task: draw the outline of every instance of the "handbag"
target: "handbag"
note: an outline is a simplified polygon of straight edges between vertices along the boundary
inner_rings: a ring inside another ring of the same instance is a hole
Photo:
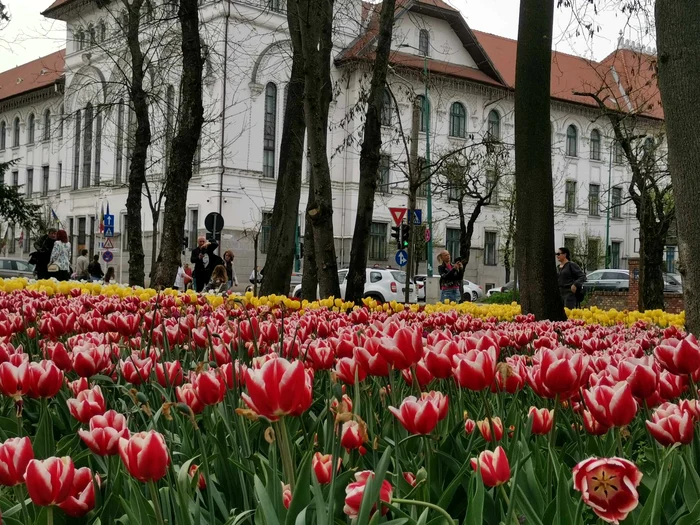
[[[58,265],[56,263],[52,263],[48,265],[47,270],[48,272],[52,273],[57,272],[60,270]]]

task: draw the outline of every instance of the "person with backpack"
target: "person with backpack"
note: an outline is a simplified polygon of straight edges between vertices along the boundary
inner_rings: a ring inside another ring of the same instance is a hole
[[[578,307],[584,296],[583,288],[583,284],[586,280],[586,275],[577,264],[569,260],[570,256],[570,250],[565,247],[560,247],[555,254],[558,262],[558,281],[560,294],[565,307],[570,309]]]

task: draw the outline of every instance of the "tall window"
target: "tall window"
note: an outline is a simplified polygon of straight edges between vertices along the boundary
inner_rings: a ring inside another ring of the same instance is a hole
[[[594,216],[599,216],[600,189],[600,185],[596,184],[589,184],[589,197],[588,201],[589,207],[589,215]]]
[[[20,145],[20,122],[19,117],[14,118],[13,127],[13,147],[19,147]]]
[[[590,236],[587,240],[587,256],[586,271],[594,271],[599,268],[600,258],[600,240],[595,238],[590,238]]]
[[[621,267],[621,242],[614,241],[611,243],[610,260],[611,268],[618,269]]]
[[[569,249],[571,255],[572,261],[575,256],[577,259],[577,238],[575,237],[565,237],[564,242],[564,246]]]
[[[94,27],[91,23],[88,28],[89,40],[89,44],[91,47],[96,45],[96,32]]]
[[[666,263],[666,273],[676,273],[676,246],[672,245],[668,245],[670,246],[666,246],[666,250],[665,254],[666,258],[665,265]]]
[[[51,113],[49,108],[44,112],[43,127],[43,140],[46,141],[50,140],[51,134]]]
[[[591,130],[590,141],[590,158],[593,160],[601,160],[601,137],[600,133],[597,129]]]
[[[17,171],[13,171],[12,174],[12,184],[15,189],[17,189],[19,185],[19,172]]]
[[[272,212],[263,212],[262,215],[261,231],[260,232],[259,247],[260,253],[267,253],[269,248],[270,238],[271,232],[272,216]]]
[[[189,236],[188,245],[190,249],[194,249],[197,245],[198,231],[198,209],[194,208],[189,210]]]
[[[417,98],[420,109],[420,131],[423,132],[429,131],[428,130],[430,122],[430,101],[426,99],[423,95],[419,95]]]
[[[0,150],[5,150],[6,148],[6,125],[5,121],[1,121],[3,122],[0,122]]]
[[[89,102],[85,109],[85,119],[83,145],[83,173],[82,188],[90,187],[91,183],[92,146],[93,130],[93,107]]]
[[[565,190],[565,213],[576,213],[576,181],[566,181]]]
[[[496,110],[490,110],[488,117],[488,137],[492,140],[501,140],[501,131],[500,127],[501,122],[501,118],[499,114]]]
[[[275,152],[276,130],[277,104],[277,86],[273,83],[268,83],[265,92],[264,136],[263,167],[263,177],[270,178],[274,178],[275,174]]]
[[[166,91],[166,115],[165,144],[165,153],[164,170],[167,171],[171,149],[173,136],[174,118],[175,105],[174,88],[172,85],[168,85]]]
[[[64,105],[62,104],[60,108],[60,112],[59,119],[60,120],[59,125],[59,138],[63,138],[64,134]]]
[[[24,234],[23,253],[27,254],[30,253],[31,249],[32,249],[31,244],[31,231],[28,227],[24,229]]]
[[[103,44],[106,40],[106,25],[104,21],[100,21],[99,26],[99,32],[100,40]]]
[[[31,197],[33,190],[33,170],[34,169],[30,168],[26,170],[28,171],[27,172],[26,193],[27,197]]]
[[[494,205],[498,205],[498,180],[497,175],[495,170],[490,169],[486,171],[486,191],[491,193],[491,196],[489,204]]]
[[[9,226],[9,250],[8,248],[9,253],[15,253],[16,251],[15,232],[15,228],[14,224],[13,224]]]
[[[613,187],[612,190],[611,201],[612,213],[612,217],[617,219],[621,218],[622,206],[622,189],[619,187]]]
[[[428,180],[430,177],[430,171],[431,167],[427,163],[425,157],[419,157],[418,160],[419,170],[421,174],[421,180],[422,182],[419,186],[416,195],[423,198],[427,197],[428,184]]]
[[[115,183],[121,185],[123,169],[123,160],[124,158],[123,153],[124,131],[124,114],[125,108],[123,99],[120,99],[117,106],[116,147],[115,170]]]
[[[42,169],[42,196],[46,197],[48,195],[49,187],[49,166],[43,166]]]
[[[368,260],[386,260],[387,256],[387,224],[385,223],[372,222],[370,227]]]
[[[101,164],[101,155],[102,123],[102,115],[99,107],[98,106],[95,122],[95,136],[94,169],[94,181],[96,186],[100,186]]]
[[[57,168],[57,177],[58,181],[57,185],[57,189],[60,188],[63,183],[62,180],[62,162],[59,162]]]
[[[448,201],[458,201],[460,198],[460,190],[459,185],[453,182],[448,182]]]
[[[87,222],[85,217],[79,217],[78,220],[78,233],[77,244],[80,246],[85,246],[87,238],[86,237],[87,225],[86,227]]]
[[[27,143],[32,145],[35,141],[35,116],[32,112],[28,117],[27,128],[27,138],[28,136]]]
[[[390,165],[391,159],[389,155],[380,155],[380,162],[378,172],[378,188],[377,188],[380,193],[390,193]]]
[[[569,125],[567,129],[566,138],[566,155],[572,157],[577,157],[577,130],[575,126]]]
[[[497,234],[496,232],[485,232],[484,247],[484,265],[495,266],[497,263],[497,248],[496,244]]]
[[[392,126],[393,106],[392,99],[389,90],[385,88],[383,96],[383,103],[381,115],[381,124],[384,126]]]
[[[282,0],[267,0],[269,9],[274,12],[281,12],[282,8],[281,6],[282,2]]]
[[[73,187],[74,190],[77,190],[79,186],[80,158],[80,146],[81,124],[81,115],[79,109],[75,114],[74,148]]]
[[[202,151],[201,134],[198,142],[193,160],[193,173],[198,175],[201,167],[201,155]]]
[[[425,56],[429,56],[430,42],[430,38],[428,29],[421,29],[419,33],[419,51],[420,55]]]
[[[131,157],[134,147],[136,128],[137,123],[134,111],[130,103],[126,105],[125,111],[127,111],[126,138],[125,170],[128,174],[129,168],[130,170]]]
[[[446,228],[446,249],[451,255],[453,259],[457,257],[460,253],[460,230],[456,228]]]
[[[613,159],[615,164],[623,164],[625,159],[625,155],[624,150],[620,142],[614,140],[614,144]]]
[[[455,102],[451,105],[450,112],[450,136],[464,138],[466,134],[466,111],[464,105],[459,102]]]

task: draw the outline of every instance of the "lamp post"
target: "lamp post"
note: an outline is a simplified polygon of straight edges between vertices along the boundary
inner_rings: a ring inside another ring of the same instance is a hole
[[[430,139],[429,88],[428,54],[424,54],[424,89],[423,116],[425,124],[426,140],[426,165],[429,171],[429,175],[426,182],[427,186],[426,190],[427,204],[427,219],[428,227],[427,252],[426,256],[427,264],[427,273],[428,277],[433,277],[433,270],[432,255],[433,251],[432,206],[432,195],[430,165],[431,165],[430,156]],[[421,53],[421,50],[409,44],[401,44],[399,48],[411,48]]]
[[[608,199],[606,217],[606,235],[605,248],[606,252],[605,259],[605,268],[608,269],[610,268],[611,259],[610,238],[610,218],[611,196],[612,191],[611,182],[612,154],[613,156],[614,141],[611,145],[609,153],[608,187]]]

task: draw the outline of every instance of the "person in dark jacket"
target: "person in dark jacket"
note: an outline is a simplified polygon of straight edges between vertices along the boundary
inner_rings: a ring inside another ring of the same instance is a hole
[[[565,247],[560,247],[555,254],[558,262],[558,282],[560,294],[565,307],[570,308],[576,308],[579,304],[582,297],[583,284],[586,280],[586,275],[578,265],[570,260],[570,250]]]
[[[437,258],[440,263],[438,270],[440,277],[440,286],[441,292],[440,301],[449,300],[458,303],[461,301],[463,281],[464,269],[462,263],[458,262],[452,265],[450,254],[447,250],[443,250]]]
[[[194,265],[193,275],[197,292],[201,292],[208,283],[215,267],[220,264],[221,258],[214,253],[218,246],[216,241],[209,241],[203,236],[198,237],[198,247],[192,250],[191,261]]]
[[[88,271],[90,278],[94,281],[98,281],[104,278],[104,273],[101,266],[99,260],[99,255],[95,254],[93,257],[93,261],[88,265]]]
[[[35,264],[35,269],[38,279],[48,279],[49,277],[48,266],[54,243],[56,242],[57,229],[53,228],[50,228],[45,235],[41,236],[35,243],[34,246],[37,251],[30,254],[30,263]]]

